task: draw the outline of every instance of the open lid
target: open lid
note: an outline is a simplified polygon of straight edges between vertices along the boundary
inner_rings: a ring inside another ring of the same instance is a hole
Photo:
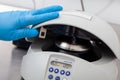
[[[91,15],[88,15],[88,14],[84,12],[80,12],[76,11],[77,12],[61,12],[60,14],[60,18],[59,18],[45,22],[41,24],[39,24],[33,28],[38,28],[42,26],[49,25],[58,24],[67,25],[74,26],[78,28],[82,29],[94,35],[100,39],[102,41],[111,49],[118,59],[120,59],[120,43],[117,35],[113,29],[109,24],[95,16]]]

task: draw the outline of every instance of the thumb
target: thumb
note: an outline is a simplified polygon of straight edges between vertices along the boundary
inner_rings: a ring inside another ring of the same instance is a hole
[[[14,31],[11,36],[11,40],[17,40],[23,38],[27,38],[36,37],[38,35],[38,31],[36,29],[24,28],[26,29],[22,29]]]

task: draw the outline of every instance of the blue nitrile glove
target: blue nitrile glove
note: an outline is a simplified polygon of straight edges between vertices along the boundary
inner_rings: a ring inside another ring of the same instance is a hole
[[[4,40],[8,41],[13,40],[17,40],[23,38],[28,37],[28,38],[37,36],[38,35],[38,31],[36,29],[32,29],[25,27],[29,25],[34,25],[40,23],[53,19],[58,18],[59,16],[58,10],[59,11],[63,10],[62,9],[62,7],[60,6],[55,5],[57,6],[53,6],[37,10],[25,11],[18,11],[4,12],[0,13],[0,40]]]

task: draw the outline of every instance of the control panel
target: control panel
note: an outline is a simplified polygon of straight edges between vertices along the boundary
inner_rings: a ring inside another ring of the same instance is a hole
[[[72,72],[74,61],[73,60],[69,60],[68,58],[68,61],[66,57],[66,59],[62,59],[57,57],[51,57],[49,61],[46,73],[45,80],[73,80],[71,78]]]

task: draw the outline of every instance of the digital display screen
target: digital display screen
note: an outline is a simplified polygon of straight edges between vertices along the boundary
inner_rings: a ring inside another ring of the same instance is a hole
[[[61,67],[67,69],[71,69],[72,67],[72,65],[70,64],[63,63],[61,62],[53,61],[52,60],[51,65],[58,67]]]

